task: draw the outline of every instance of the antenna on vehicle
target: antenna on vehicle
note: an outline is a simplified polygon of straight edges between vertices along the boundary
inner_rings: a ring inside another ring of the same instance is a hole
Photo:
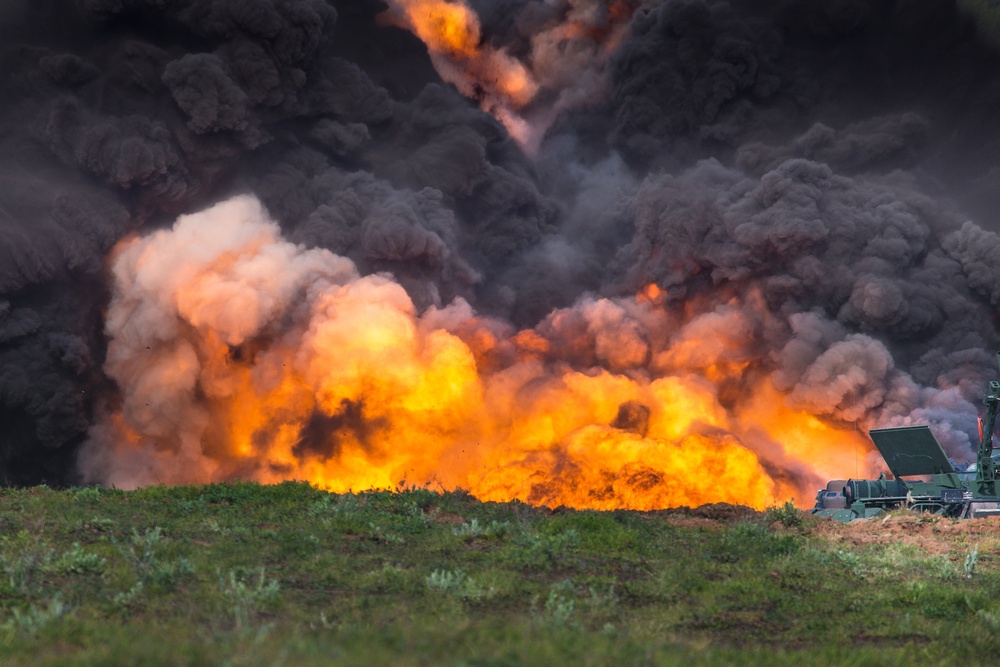
[[[860,439],[860,433],[858,428],[857,419],[855,419],[854,424],[856,437],[852,443],[854,451],[855,457],[855,478],[857,478],[861,475],[859,473],[858,456],[858,443]]]
[[[859,472],[858,457],[858,443],[860,439],[860,435],[857,418],[857,396],[855,393],[852,397],[853,401],[853,411],[855,415],[854,424],[856,437],[852,443],[855,457],[855,480],[860,476]]]

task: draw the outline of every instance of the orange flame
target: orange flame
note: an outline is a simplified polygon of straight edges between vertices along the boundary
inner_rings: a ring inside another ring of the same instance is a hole
[[[793,496],[806,502],[821,480],[846,467],[852,433],[787,407],[751,354],[755,299],[727,303],[693,315],[666,309],[658,286],[646,286],[635,299],[584,298],[571,308],[555,311],[534,329],[514,332],[504,323],[476,316],[464,301],[418,313],[403,288],[386,275],[359,276],[350,261],[321,250],[305,250],[285,242],[255,201],[244,196],[179,220],[174,229],[123,242],[112,254],[116,290],[108,312],[108,373],[122,387],[123,403],[95,429],[82,465],[89,478],[122,487],[241,478],[269,482],[300,478],[336,492],[430,484],[465,489],[484,500],[520,500],[552,506],[650,509],[725,501],[763,508]]]
[[[647,303],[658,306],[662,306],[665,302],[668,294],[655,283],[649,283],[635,296],[638,301]]]
[[[436,70],[444,80],[456,86],[463,95],[478,101],[483,109],[492,114],[505,126],[512,138],[529,150],[536,149],[544,132],[562,110],[594,99],[603,87],[603,71],[608,58],[621,41],[635,5],[631,0],[617,0],[599,10],[574,8],[572,1],[559,22],[545,27],[532,37],[532,52],[524,61],[514,57],[505,50],[483,42],[479,17],[463,0],[388,0],[390,8],[380,17],[382,21],[411,31],[426,45]],[[554,91],[552,107],[527,111],[543,88]],[[573,54],[574,61],[566,63],[567,54]]]
[[[405,12],[406,18],[419,38],[432,46],[435,50],[455,58],[473,58],[478,55],[480,32],[478,19],[473,11],[464,5],[447,2],[402,2],[401,6]]]
[[[503,51],[481,43],[480,22],[474,11],[463,3],[440,0],[392,0],[390,9],[383,16],[383,20],[411,31],[426,44],[434,64],[442,78],[453,84],[466,96],[478,99],[485,110],[494,114],[507,128],[509,133],[516,138],[522,137],[525,130],[524,120],[516,113],[533,99],[539,88],[524,65]]]

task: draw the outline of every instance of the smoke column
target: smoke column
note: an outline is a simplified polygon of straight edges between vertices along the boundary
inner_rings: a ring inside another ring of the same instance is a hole
[[[1000,342],[1000,238],[997,233],[1000,78],[995,10],[986,2],[805,1],[682,0],[600,3],[583,0],[394,0],[390,2],[81,0],[73,3],[6,2],[0,16],[0,437],[0,481],[8,484],[97,482],[122,486],[244,479],[307,479],[336,490],[422,484],[467,488],[480,498],[587,507],[662,507],[724,500],[762,507],[794,496],[802,504],[824,479],[876,472],[883,464],[861,432],[872,427],[927,423],[956,461],[972,457],[979,402]]]

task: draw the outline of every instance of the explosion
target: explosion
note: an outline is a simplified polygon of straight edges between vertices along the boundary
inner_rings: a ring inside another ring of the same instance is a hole
[[[59,7],[16,0],[0,18],[0,358],[0,482],[7,484],[141,484],[298,478],[335,490],[428,486],[467,489],[480,498],[593,508],[651,508],[727,500],[762,507],[793,497],[804,506],[827,479],[876,474],[883,467],[866,430],[926,423],[956,463],[972,460],[983,386],[995,373],[1000,295],[996,97],[997,48],[990,11],[966,3],[738,2],[731,0],[225,0],[82,0]]]
[[[518,112],[534,98],[539,88],[524,65],[500,49],[495,49],[481,44],[480,24],[475,12],[464,4],[440,0],[393,0],[392,7],[385,15],[385,20],[411,30],[427,45],[436,69],[443,79],[453,84],[465,95],[479,100],[484,110],[495,115],[513,136],[524,143],[528,137],[528,125]]]
[[[84,457],[86,474],[121,487],[245,478],[268,482],[300,478],[337,492],[434,484],[446,489],[465,488],[483,500],[518,500],[552,506],[652,509],[717,501],[739,502],[762,508],[792,496],[803,498],[840,458],[823,456],[851,433],[789,409],[749,355],[755,323],[746,321],[746,310],[723,304],[709,312],[680,314],[663,306],[659,288],[650,284],[636,298],[582,298],[573,307],[555,311],[534,329],[515,332],[503,322],[477,316],[463,299],[419,314],[405,290],[388,275],[360,275],[351,261],[320,249],[307,250],[284,240],[257,200],[243,196],[179,219],[173,229],[122,242],[113,254],[114,296],[107,315],[108,373],[122,389],[123,403],[99,425]]]
[[[535,153],[546,130],[562,111],[596,101],[606,87],[607,61],[624,36],[634,5],[628,0],[606,3],[589,0],[570,0],[551,4],[552,15],[529,35],[530,51],[523,61],[483,41],[479,17],[463,0],[389,0],[390,8],[383,16],[384,21],[412,31],[426,45],[438,74],[466,96],[478,100],[483,110],[493,114],[529,153]],[[531,105],[543,90],[547,99],[539,104]]]

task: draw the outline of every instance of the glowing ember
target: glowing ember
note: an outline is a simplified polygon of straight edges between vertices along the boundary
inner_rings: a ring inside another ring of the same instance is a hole
[[[692,316],[667,310],[655,285],[631,299],[583,299],[571,308],[554,312],[534,329],[514,333],[503,322],[477,317],[463,300],[418,314],[403,288],[384,275],[360,276],[350,261],[323,250],[305,250],[284,241],[255,200],[244,196],[179,220],[174,229],[123,242],[112,256],[115,290],[108,314],[108,374],[118,382],[125,400],[94,431],[83,462],[91,478],[120,486],[245,478],[268,482],[299,478],[336,491],[432,484],[467,489],[480,498],[578,507],[647,509],[725,501],[764,507],[791,497],[806,500],[818,481],[846,462],[826,456],[852,435],[787,406],[749,354],[753,328],[745,311],[725,305]]]

